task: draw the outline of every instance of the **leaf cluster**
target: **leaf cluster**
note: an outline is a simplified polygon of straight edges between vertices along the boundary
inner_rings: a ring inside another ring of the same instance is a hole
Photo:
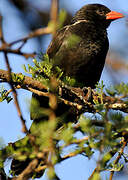
[[[63,72],[58,66],[54,67],[53,62],[51,59],[50,60],[47,54],[42,55],[42,53],[39,57],[39,61],[38,61],[35,59],[33,60],[34,66],[32,66],[28,64],[28,68],[26,68],[25,64],[23,67],[25,72],[31,74],[34,79],[38,80],[49,87],[50,85],[50,81],[52,77],[56,78],[56,80],[60,83],[64,83],[66,85],[73,86],[75,83],[75,79],[68,77],[70,76],[65,76]]]
[[[52,180],[56,176],[54,166],[59,163],[66,159],[80,154],[89,159],[93,157],[91,156],[97,151],[99,152],[99,156],[97,159],[97,165],[98,171],[95,172],[94,179],[100,176],[100,172],[105,170],[112,171],[121,171],[124,165],[118,162],[116,164],[114,159],[113,161],[113,156],[117,154],[117,157],[123,145],[123,143],[127,141],[128,137],[128,115],[119,111],[114,111],[109,108],[108,104],[105,104],[103,100],[104,90],[104,85],[102,81],[101,84],[96,85],[96,92],[98,95],[98,99],[94,99],[93,103],[96,110],[95,113],[85,114],[80,116],[78,120],[77,124],[70,122],[70,119],[65,121],[66,113],[60,116],[56,116],[56,111],[49,106],[43,109],[37,101],[33,101],[32,105],[33,113],[39,115],[37,118],[42,120],[37,123],[35,120],[30,129],[31,135],[35,138],[31,143],[29,135],[23,139],[16,142],[14,146],[10,145],[4,148],[0,151],[1,167],[2,169],[5,159],[15,154],[15,159],[22,161],[28,158],[32,161],[35,157],[40,160],[39,166],[36,168],[35,173],[41,168],[43,167],[44,169],[48,168],[48,175]],[[34,58],[34,66],[28,65],[27,69],[24,65],[25,72],[31,74],[33,78],[41,82],[46,84],[50,92],[54,94],[48,101],[50,106],[50,101],[55,101],[56,94],[52,91],[51,84],[51,79],[54,75],[58,83],[68,84],[72,85],[70,77],[64,78],[62,70],[58,67],[56,67],[56,73],[53,72],[53,65],[47,55],[43,55],[43,61],[38,61]],[[123,83],[115,86],[105,91],[112,97],[120,98],[127,103],[128,85]],[[121,156],[124,160],[124,164],[128,162],[128,158],[126,154],[122,153]],[[3,89],[2,94],[3,100],[7,92]],[[81,138],[77,138],[76,134],[79,132],[81,134]],[[20,81],[23,79],[21,76]],[[50,155],[50,160],[48,158]]]
[[[8,92],[5,88],[1,88],[0,93],[0,102],[1,102],[5,100],[6,100],[7,104],[8,103],[13,99],[9,94]]]

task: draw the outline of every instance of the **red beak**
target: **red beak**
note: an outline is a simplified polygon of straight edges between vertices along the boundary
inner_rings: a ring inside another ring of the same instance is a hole
[[[106,19],[115,20],[121,18],[125,17],[124,16],[123,14],[115,11],[112,11],[106,14]]]

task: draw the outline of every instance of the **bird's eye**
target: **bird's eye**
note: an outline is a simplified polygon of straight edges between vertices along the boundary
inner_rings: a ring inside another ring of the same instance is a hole
[[[100,14],[98,15],[102,16],[104,15],[104,12],[100,10],[95,11],[98,13],[96,14]]]

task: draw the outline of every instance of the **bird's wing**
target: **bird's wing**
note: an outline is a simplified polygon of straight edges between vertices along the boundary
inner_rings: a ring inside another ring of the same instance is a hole
[[[53,39],[48,47],[47,52],[47,53],[49,57],[49,58],[53,58],[61,46],[63,42],[64,37],[65,39],[65,34],[69,26],[66,26],[64,27],[57,32]]]
[[[64,27],[58,31],[52,40],[49,46],[48,45],[47,53],[49,57],[50,58],[54,58],[61,50],[65,50],[65,52],[68,48],[68,44],[66,44],[65,40],[67,40],[70,36],[71,35],[73,34],[79,37],[83,38],[83,36],[81,37],[82,34],[86,34],[86,37],[84,37],[85,41],[88,41],[88,36],[90,35],[88,35],[91,30],[90,31],[90,26],[89,26],[87,21],[83,20],[79,20],[81,21],[75,22],[75,23]],[[75,44],[77,45],[72,48],[75,48],[77,50],[79,48],[79,44]]]

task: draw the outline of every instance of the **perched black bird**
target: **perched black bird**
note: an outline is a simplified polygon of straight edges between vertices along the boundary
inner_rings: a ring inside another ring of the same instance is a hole
[[[107,29],[111,22],[116,19],[124,17],[122,14],[114,11],[112,11],[103,5],[99,4],[90,4],[82,7],[75,15],[72,20],[71,24],[64,27],[57,32],[51,43],[48,48],[47,53],[50,59],[52,59],[54,66],[59,66],[63,70],[64,74],[76,79],[75,87],[88,87],[95,88],[95,84],[99,81],[104,65],[106,56],[108,51],[109,45],[107,34]],[[30,161],[28,158],[27,161],[20,161],[13,159],[11,169],[17,174],[23,171]],[[57,109],[58,109],[57,116],[61,115],[62,113],[67,112],[66,118],[72,119],[74,118],[72,113],[68,106],[59,104]],[[40,97],[36,95],[32,95],[39,101],[41,107],[48,107],[48,99],[45,97]],[[39,117],[32,113],[31,112],[31,116],[34,121],[37,122],[44,119],[44,117]],[[70,40],[73,36],[77,37],[78,41],[71,45],[70,44]]]
[[[102,5],[98,4],[90,4],[81,8],[75,15],[70,25],[66,26],[59,31],[57,33],[47,50],[49,57],[54,59],[54,64],[59,66],[63,70],[65,74],[76,79],[79,86],[83,87],[84,86],[94,88],[96,83],[99,81],[104,65],[106,56],[108,49],[109,45],[107,36],[107,32],[106,30],[112,21],[118,18],[122,18],[122,14],[112,11],[112,12],[106,7]],[[68,40],[73,34],[79,37],[79,42],[74,45],[70,48],[68,46]]]

